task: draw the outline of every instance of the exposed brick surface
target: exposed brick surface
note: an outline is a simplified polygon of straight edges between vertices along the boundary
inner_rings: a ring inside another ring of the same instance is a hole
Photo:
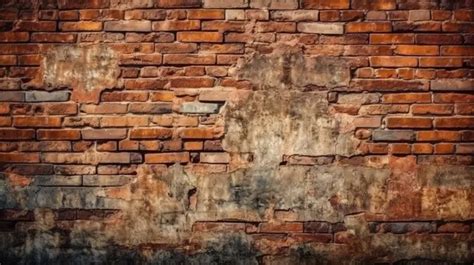
[[[472,264],[473,212],[474,115],[474,2],[470,0],[60,0],[2,0],[0,6],[0,264],[316,264]]]

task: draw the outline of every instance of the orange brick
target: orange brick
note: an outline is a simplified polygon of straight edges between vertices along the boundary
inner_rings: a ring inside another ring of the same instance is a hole
[[[155,164],[166,164],[181,163],[185,163],[189,162],[189,153],[187,152],[180,152],[178,153],[165,153],[149,154],[145,154],[145,161],[146,163]]]
[[[454,153],[455,147],[455,145],[450,143],[441,143],[439,144],[435,144],[434,149],[434,154],[449,154]]]
[[[209,54],[210,55],[192,54],[166,54],[165,53],[163,62],[164,64],[173,65],[189,64],[198,65],[210,65],[215,64],[216,60],[216,59],[215,55]]]
[[[411,148],[409,144],[390,144],[390,153],[395,154],[410,154],[411,152]]]
[[[184,128],[186,129],[182,129],[179,133],[179,136],[184,139],[215,139],[219,138],[222,134],[222,130],[215,128]]]
[[[420,55],[424,56],[429,55],[438,55],[439,53],[439,48],[438,46],[430,45],[398,45],[395,50],[394,49],[395,54],[404,55]]]
[[[382,98],[382,102],[385,103],[427,103],[431,102],[431,94],[427,93],[399,93],[397,94],[384,94]]]
[[[419,131],[421,132],[417,132],[417,138],[416,136],[417,141],[459,141],[461,138],[459,132],[453,131]]]
[[[430,144],[425,144],[415,143],[417,144],[413,144],[412,148],[412,152],[415,154],[432,154],[433,152],[433,146]]]
[[[371,66],[380,67],[416,67],[418,63],[418,62],[417,58],[413,57],[388,56],[379,56],[375,57],[370,57],[370,62]]]
[[[392,28],[390,22],[353,22],[346,24],[346,32],[349,33],[371,32],[390,32]]]
[[[223,37],[222,33],[216,32],[212,32],[200,31],[198,32],[178,32],[177,35],[177,40],[183,42],[221,42],[223,41]]]
[[[101,31],[103,27],[102,22],[83,21],[79,21],[77,22],[61,22],[59,25],[60,30],[63,31]]]

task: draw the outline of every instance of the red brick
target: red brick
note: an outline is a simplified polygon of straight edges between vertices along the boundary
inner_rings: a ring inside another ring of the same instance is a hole
[[[435,45],[450,44],[460,44],[464,41],[463,40],[461,35],[453,34],[417,34],[416,37],[416,41],[414,41],[418,44],[431,44]]]
[[[14,126],[17,127],[60,127],[62,122],[60,117],[15,117],[14,120]]]
[[[474,118],[462,118],[450,117],[448,118],[435,118],[434,124],[436,129],[437,128],[474,128]]]
[[[472,143],[466,143],[464,144],[458,144],[456,147],[456,152],[457,154],[461,154],[474,155],[474,144]]]
[[[396,9],[396,0],[352,0],[351,3],[351,8],[354,9],[379,10],[391,10]]]
[[[185,163],[189,162],[189,153],[187,152],[181,152],[179,153],[165,153],[149,154],[145,154],[145,161],[146,163],[155,164],[166,164],[181,163]]]
[[[225,17],[225,13],[223,9],[189,9],[187,13],[188,19],[194,19],[203,20],[207,19],[212,20],[224,19]]]
[[[459,132],[451,131],[419,131],[421,132],[417,132],[417,138],[416,136],[417,141],[428,141],[432,142],[449,141],[447,142],[454,141],[459,141],[461,138]]]
[[[56,33],[33,33],[31,36],[31,41],[34,42],[48,42],[67,43],[71,43],[76,42],[76,37],[78,37],[74,34]]]
[[[142,78],[138,79],[128,79],[124,80],[124,85],[125,89],[134,90],[154,90],[163,89],[168,82],[169,81],[161,79],[145,78]]]
[[[126,101],[133,102],[142,102],[147,100],[148,98],[148,92],[137,92],[133,91],[135,92],[106,92],[102,94],[102,96],[101,101],[110,102],[128,102]]]
[[[38,130],[37,135],[38,139],[41,140],[79,140],[81,136],[81,134],[79,130],[62,129],[57,129],[59,130]]]
[[[0,140],[23,140],[34,139],[35,137],[35,131],[33,130],[27,130],[9,129],[0,129]]]
[[[103,0],[83,1],[76,1],[62,0],[58,0],[58,5],[59,9],[88,9],[86,8],[92,9],[105,8],[109,7],[109,0]]]
[[[296,30],[296,23],[294,22],[275,22],[271,21],[273,22],[257,22],[255,29],[256,32],[295,32]]]
[[[436,93],[438,94],[434,94],[434,102],[437,103],[474,103],[474,95],[470,94],[452,93]]]
[[[455,105],[455,113],[461,115],[474,115],[474,104],[466,103],[459,103]]]
[[[474,46],[442,46],[440,51],[441,55],[456,56],[472,56],[474,53]]]
[[[21,31],[56,31],[56,22],[54,21],[19,21],[15,26],[16,30]]]
[[[412,91],[423,91],[428,90],[428,83],[423,82],[418,80],[410,81],[391,79],[380,80],[362,79],[352,79],[350,86],[350,90],[357,91],[391,91],[395,92]]]
[[[0,32],[0,42],[27,42],[29,39],[29,33],[27,32]]]
[[[388,117],[387,119],[386,117],[386,122],[387,128],[431,128],[432,126],[432,120],[429,118],[423,118],[403,117]]]
[[[190,77],[186,78],[174,78],[170,80],[170,86],[173,88],[192,88],[209,87],[213,87],[214,85],[214,80],[213,78],[201,77]]]
[[[0,153],[0,162],[5,163],[36,163],[40,162],[40,157],[38,153]]]
[[[301,222],[295,222],[293,223],[264,223],[260,224],[259,229],[260,233],[286,233],[303,232],[303,223]]]
[[[413,44],[415,39],[415,35],[410,33],[405,33],[403,34],[371,34],[370,37],[370,43],[373,44]]]

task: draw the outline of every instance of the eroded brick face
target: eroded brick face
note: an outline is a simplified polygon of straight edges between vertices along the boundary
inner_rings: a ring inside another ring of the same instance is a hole
[[[474,260],[472,249],[474,210],[473,176],[474,132],[474,3],[470,0],[151,0],[37,1],[9,0],[0,2],[0,264],[405,264],[471,264]]]

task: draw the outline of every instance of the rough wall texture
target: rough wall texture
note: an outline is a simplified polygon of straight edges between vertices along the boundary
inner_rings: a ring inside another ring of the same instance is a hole
[[[469,264],[473,263],[474,177],[474,1],[468,0],[51,0],[0,0],[0,264],[407,264]]]

